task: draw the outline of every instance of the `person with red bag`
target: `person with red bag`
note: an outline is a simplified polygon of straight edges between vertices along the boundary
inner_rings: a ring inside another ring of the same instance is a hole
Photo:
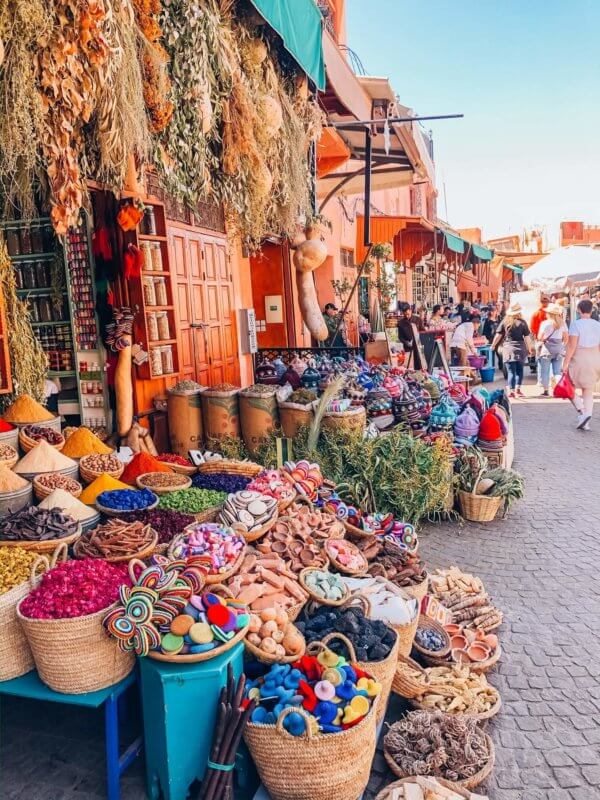
[[[593,305],[590,300],[584,299],[579,302],[577,309],[580,317],[570,324],[567,351],[563,365],[563,373],[568,374],[574,386],[581,390],[581,396],[575,394],[572,401],[578,413],[577,430],[590,430],[590,423],[593,414],[594,394],[594,386],[600,379],[600,323],[592,318]]]

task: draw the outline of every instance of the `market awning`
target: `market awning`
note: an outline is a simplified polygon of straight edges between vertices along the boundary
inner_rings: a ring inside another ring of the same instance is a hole
[[[371,216],[371,240],[375,243],[394,243],[394,260],[399,260],[412,257],[414,248],[414,242],[410,244],[411,254],[399,252],[400,238],[409,246],[409,234],[416,233],[428,236],[428,240],[423,245],[423,249],[430,250],[432,246],[432,236],[434,229],[432,225],[422,217],[412,216]],[[356,229],[357,233],[355,253],[355,262],[360,263],[364,258],[367,249],[364,245],[364,224],[365,220],[363,215],[357,215],[356,220]]]
[[[480,245],[476,244],[471,244],[472,252],[475,257],[481,261],[491,261],[494,255],[493,251]]]
[[[323,106],[329,114],[337,113],[341,117],[347,116],[355,120],[365,120],[371,117],[371,98],[361,84],[329,32],[324,28],[323,35],[323,50],[326,72],[326,87],[319,98]]]
[[[334,128],[327,127],[322,130],[321,135],[317,143],[317,177],[320,179],[344,165],[350,157],[350,150]]]
[[[518,265],[515,265],[504,262],[504,268],[506,268],[517,274],[521,274],[524,272],[524,268]]]
[[[314,0],[251,0],[252,4],[270,26],[282,39],[285,47],[319,90],[324,90],[326,85],[322,40],[322,17]]]
[[[445,237],[446,243],[447,248],[453,252],[460,254],[465,254],[465,241],[460,237],[450,233],[446,231],[442,231]]]

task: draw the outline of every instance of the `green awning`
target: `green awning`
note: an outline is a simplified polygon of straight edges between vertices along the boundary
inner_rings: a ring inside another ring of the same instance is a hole
[[[513,265],[505,262],[504,261],[503,266],[504,267],[514,272],[514,273],[521,274],[524,272],[524,268],[518,265]]]
[[[253,5],[270,26],[282,39],[285,47],[319,90],[323,91],[326,87],[325,70],[322,42],[322,16],[314,0],[251,0]]]
[[[452,251],[459,254],[464,254],[465,250],[465,241],[461,238],[445,231],[444,234],[447,248]]]
[[[494,254],[492,250],[486,248],[476,244],[472,244],[471,247],[472,247],[473,255],[477,258],[482,261],[490,261],[493,257]]]

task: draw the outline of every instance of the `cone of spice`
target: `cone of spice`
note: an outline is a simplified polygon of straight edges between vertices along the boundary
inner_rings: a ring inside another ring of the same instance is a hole
[[[79,499],[86,505],[94,505],[98,495],[105,491],[110,491],[118,489],[129,489],[128,485],[120,481],[113,478],[105,472],[84,489]]]
[[[82,502],[71,494],[63,489],[57,488],[40,503],[38,507],[46,509],[58,509],[64,513],[78,521],[85,521],[97,515],[95,510]]]
[[[48,421],[55,419],[55,415],[50,412],[43,406],[27,394],[23,394],[16,398],[10,406],[6,410],[3,416],[5,421],[18,424],[29,423],[38,423]]]
[[[44,440],[42,440],[25,455],[16,465],[13,469],[16,473],[27,474],[36,474],[57,471],[76,467],[76,463],[62,452],[58,451]]]
[[[67,439],[62,451],[66,455],[72,458],[81,458],[87,455],[94,454],[107,454],[112,453],[112,449],[102,442],[92,431],[87,428],[82,426],[74,431]]]
[[[24,488],[28,485],[28,481],[6,467],[0,467],[0,494],[16,492]]]
[[[154,472],[172,472],[169,466],[151,455],[147,453],[140,452],[136,454],[126,467],[121,477],[122,481],[132,486],[136,486],[136,479],[142,474]]]

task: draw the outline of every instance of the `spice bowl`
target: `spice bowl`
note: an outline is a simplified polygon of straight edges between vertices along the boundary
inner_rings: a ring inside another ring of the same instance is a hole
[[[148,489],[157,495],[163,495],[174,491],[187,489],[191,487],[192,481],[190,477],[185,475],[165,472],[148,472],[137,477],[136,482],[139,489]],[[163,481],[165,485],[159,485]]]

